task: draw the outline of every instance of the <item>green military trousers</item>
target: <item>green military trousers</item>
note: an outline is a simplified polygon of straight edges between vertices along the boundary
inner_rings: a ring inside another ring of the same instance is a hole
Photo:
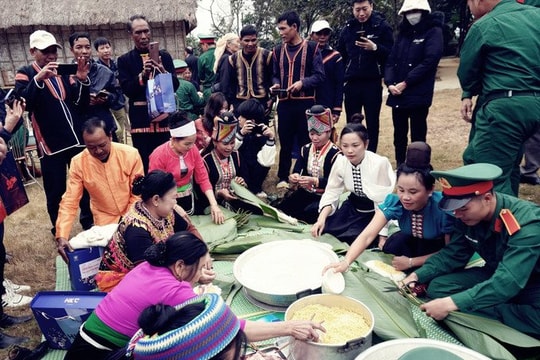
[[[523,144],[540,126],[540,96],[514,96],[495,99],[480,105],[475,113],[473,127],[468,145],[463,155],[464,163],[488,163],[498,165],[503,170],[503,174],[500,178],[495,180],[495,190],[504,193],[518,196],[520,175],[519,168],[523,153]]]
[[[530,279],[526,287],[515,297],[509,298],[507,302],[474,311],[460,310],[461,311],[495,319],[511,327],[536,338],[540,339],[540,279],[534,280]],[[443,298],[466,290],[488,279],[492,276],[493,272],[483,268],[474,267],[438,277],[432,280],[427,289],[427,294],[431,299],[439,298]]]

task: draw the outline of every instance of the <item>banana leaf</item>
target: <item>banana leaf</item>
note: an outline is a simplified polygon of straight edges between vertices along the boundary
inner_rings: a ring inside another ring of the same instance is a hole
[[[540,354],[540,341],[514,329],[496,320],[457,311],[453,311],[443,321],[456,335],[465,345],[493,359],[517,359],[503,344],[509,345],[519,352]]]
[[[261,209],[264,215],[272,218],[281,222],[285,222],[294,225],[298,223],[298,220],[267,204],[267,203],[260,199],[246,188],[240,185],[235,182],[231,182],[231,188],[234,192],[236,196],[240,199],[245,202]]]
[[[203,239],[208,245],[211,250],[220,245],[234,241],[238,235],[236,221],[231,217],[226,216],[227,220],[221,225],[214,224],[210,216],[206,215],[201,215],[199,216],[192,216],[191,219],[193,224],[200,233]]]
[[[379,260],[389,263],[392,257],[381,252],[371,251],[364,251],[360,256],[355,263],[351,264],[351,271],[344,274],[346,285],[343,295],[349,296],[362,302],[372,311],[375,318],[375,333],[381,338],[385,340],[404,338],[412,338],[425,336],[425,331],[415,323],[411,310],[411,306],[408,300],[399,294],[397,287],[394,282],[370,271],[361,265],[368,260]]]
[[[361,269],[357,269],[357,271],[350,271],[344,274],[346,282],[346,289],[342,295],[349,296],[362,302],[372,311],[375,319],[374,330],[377,335],[385,340],[391,339],[421,337],[422,335],[418,329],[412,315],[409,302],[399,294],[397,290],[389,292],[382,292],[387,288],[396,287],[391,281]]]

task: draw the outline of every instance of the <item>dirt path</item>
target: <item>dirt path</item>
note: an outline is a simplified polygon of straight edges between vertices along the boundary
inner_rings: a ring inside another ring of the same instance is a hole
[[[456,89],[461,88],[457,76],[457,68],[459,64],[459,58],[453,57],[445,58],[440,60],[437,76],[437,80],[435,83],[435,91],[446,89]]]

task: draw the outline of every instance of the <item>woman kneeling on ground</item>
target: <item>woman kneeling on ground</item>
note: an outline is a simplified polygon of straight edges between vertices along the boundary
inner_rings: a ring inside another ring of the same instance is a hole
[[[321,197],[324,192],[332,166],[341,153],[339,149],[333,142],[334,131],[331,110],[320,105],[315,105],[305,112],[308,117],[307,124],[311,142],[303,146],[300,150],[300,155],[296,162],[292,173],[289,177],[290,191],[277,207],[285,213],[309,224],[317,222],[319,204]]]
[[[205,243],[191,233],[185,231],[174,234],[164,242],[155,243],[145,251],[145,261],[129,272],[124,278],[100,303],[80,329],[64,360],[94,360],[103,359],[126,346],[139,329],[138,318],[144,309],[149,306],[161,303],[167,305],[174,306],[197,296],[193,290],[193,285],[199,281],[203,269],[210,258],[208,247]],[[249,341],[258,341],[283,336],[293,336],[300,340],[318,340],[317,330],[325,330],[320,324],[309,321],[287,321],[270,323],[240,320],[240,327],[246,334]]]
[[[412,142],[408,148],[405,162],[398,167],[397,174],[397,194],[390,194],[378,208],[372,220],[354,241],[344,258],[341,262],[328,265],[323,271],[332,268],[339,272],[346,271],[351,263],[370,245],[389,220],[397,220],[400,230],[389,237],[380,237],[379,246],[384,252],[395,255],[392,261],[394,268],[401,271],[407,270],[421,266],[432,255],[437,252],[449,242],[455,219],[452,215],[440,209],[438,205],[442,197],[442,193],[433,191],[435,180],[430,173],[433,169],[430,163],[431,148],[425,142]]]
[[[204,294],[174,307],[162,304],[150,306],[143,311],[138,321],[141,328],[130,342],[128,350],[137,360],[150,359],[171,359],[224,360],[242,360],[247,346],[247,339],[239,320],[218,294]]]
[[[121,219],[117,230],[105,249],[96,279],[99,290],[109,292],[137,264],[144,261],[144,253],[146,249],[155,243],[164,241],[176,232],[186,230],[201,238],[197,229],[193,226],[189,217],[186,213],[176,202],[176,183],[171,173],[153,169],[147,176],[137,178],[133,183],[132,190],[133,194],[141,196],[141,200],[137,201]],[[205,269],[204,279],[209,282],[216,276],[213,271]]]
[[[336,159],[332,167],[324,193],[319,203],[319,217],[311,229],[312,236],[317,237],[324,233],[328,233],[350,245],[374,217],[376,205],[380,203],[393,191],[396,177],[391,165],[387,158],[367,150],[369,142],[367,128],[360,123],[350,122],[342,131],[340,137],[340,145],[343,156]],[[339,208],[340,196],[347,191],[351,193]]]

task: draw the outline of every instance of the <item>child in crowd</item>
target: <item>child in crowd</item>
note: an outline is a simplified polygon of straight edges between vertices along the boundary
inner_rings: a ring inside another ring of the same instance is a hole
[[[228,110],[228,103],[223,93],[217,92],[211,95],[208,100],[205,107],[203,116],[195,120],[196,132],[197,134],[195,143],[198,150],[203,154],[211,142],[211,137],[213,130],[215,120],[220,114]]]
[[[236,146],[243,162],[242,167],[242,176],[248,185],[248,189],[262,199],[267,199],[267,194],[262,190],[262,185],[271,167],[275,162],[276,152],[274,131],[268,126],[263,105],[258,100],[250,99],[241,103],[236,110],[239,122],[240,130],[236,133],[237,142]]]

